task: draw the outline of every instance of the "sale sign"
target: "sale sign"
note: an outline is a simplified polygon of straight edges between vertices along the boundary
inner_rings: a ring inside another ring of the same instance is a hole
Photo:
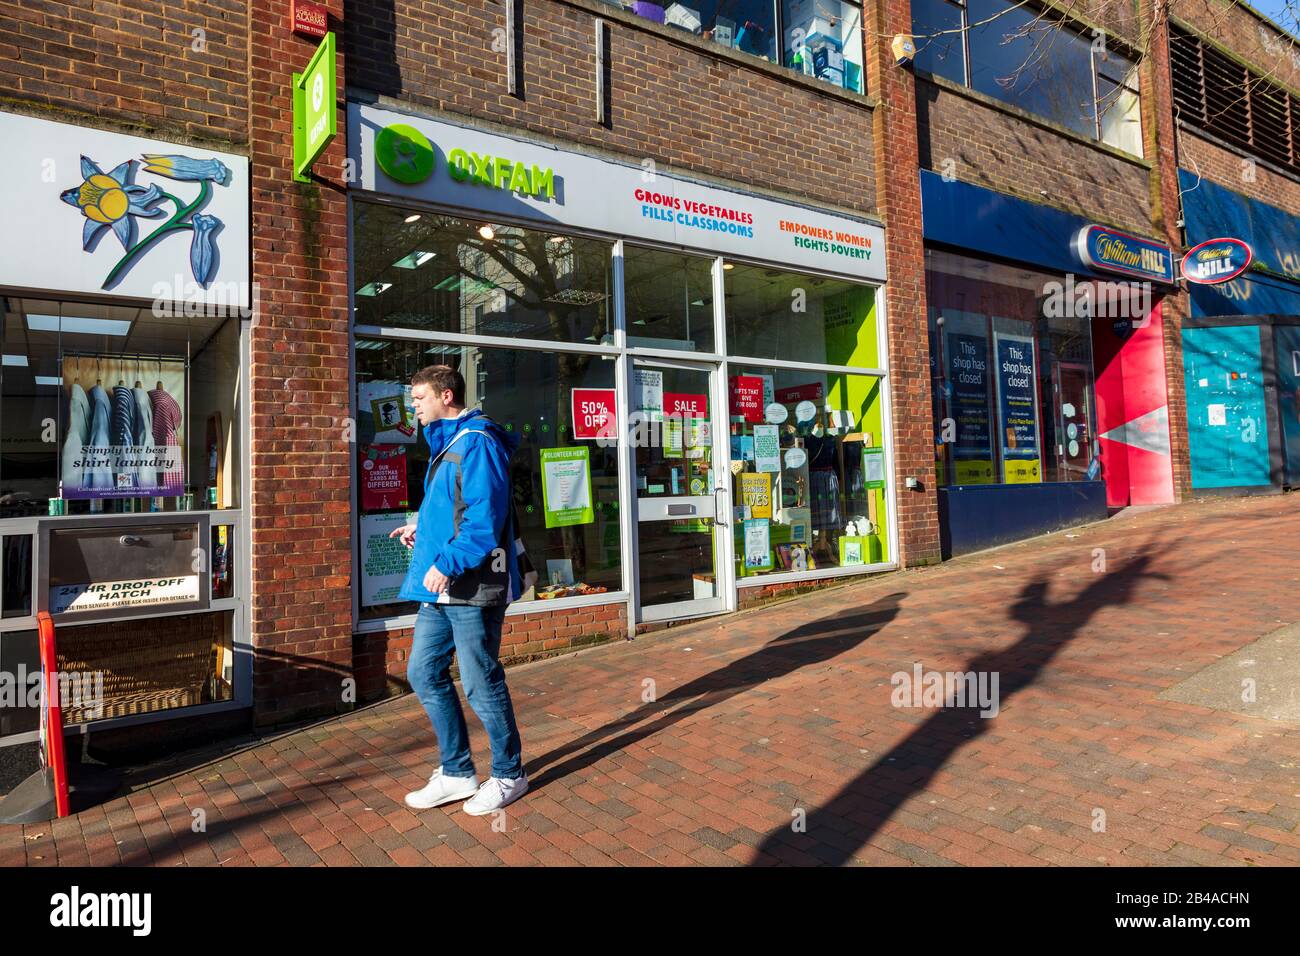
[[[408,507],[407,465],[406,446],[380,444],[361,449],[358,472],[361,488],[361,510],[396,510]]]
[[[677,415],[683,418],[706,418],[708,401],[706,394],[677,393],[663,392],[663,410],[666,415]]]
[[[612,438],[616,436],[615,424],[616,418],[615,390],[599,388],[573,388],[571,394],[573,427],[575,439]]]
[[[764,423],[764,379],[760,376],[737,375],[730,378],[731,402],[731,416],[742,416],[747,423]]]

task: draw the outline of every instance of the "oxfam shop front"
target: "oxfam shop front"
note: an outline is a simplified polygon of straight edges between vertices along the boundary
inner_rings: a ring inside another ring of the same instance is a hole
[[[523,537],[540,579],[510,615],[616,605],[577,630],[550,613],[558,638],[731,610],[747,587],[893,568],[896,551],[882,297],[883,233],[879,225],[615,161],[440,121],[352,104],[348,147],[360,176],[351,204],[355,400],[357,405],[356,529],[358,631],[409,627],[416,607],[397,598],[407,553],[386,535],[419,506],[428,453],[407,403],[411,374],[435,362],[457,367],[467,381],[467,401],[521,437],[511,474]]]

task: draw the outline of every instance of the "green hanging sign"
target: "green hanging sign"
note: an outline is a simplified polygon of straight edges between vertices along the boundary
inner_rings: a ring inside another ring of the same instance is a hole
[[[310,182],[307,173],[314,162],[334,138],[337,131],[337,106],[335,35],[332,31],[327,33],[302,73],[294,73],[292,81],[292,109],[294,125],[294,180],[300,182]]]

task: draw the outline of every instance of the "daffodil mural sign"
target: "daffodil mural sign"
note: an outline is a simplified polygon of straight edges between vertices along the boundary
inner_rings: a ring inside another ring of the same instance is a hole
[[[62,191],[61,200],[80,209],[85,219],[82,234],[83,252],[97,243],[105,231],[112,230],[125,252],[105,278],[102,288],[110,291],[136,260],[170,233],[190,232],[190,267],[193,278],[203,289],[210,284],[216,263],[215,235],[223,224],[219,218],[199,212],[210,200],[213,183],[224,185],[231,172],[218,158],[194,159],[182,155],[146,154],[142,158],[145,171],[177,181],[200,183],[198,194],[186,202],[154,183],[144,187],[133,182],[139,161],[129,158],[106,174],[91,158],[81,156],[82,185]],[[166,204],[170,204],[172,214],[146,237],[138,237],[137,219],[160,219],[168,213]]]
[[[59,293],[110,295],[248,309],[250,303],[248,159],[225,152],[194,148],[31,117],[0,113],[0,136],[7,145],[0,157],[0,202],[9,212],[7,229],[0,231],[0,285]]]

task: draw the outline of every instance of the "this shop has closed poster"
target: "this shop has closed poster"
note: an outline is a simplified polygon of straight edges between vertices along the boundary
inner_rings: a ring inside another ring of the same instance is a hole
[[[998,366],[997,371],[1004,477],[1006,483],[1036,483],[1042,480],[1039,458],[1033,340],[1025,336],[995,333]]]
[[[980,484],[994,482],[992,463],[988,403],[988,348],[986,339],[980,336],[955,333],[948,333],[946,342],[951,386],[951,411],[955,428],[953,451],[955,479],[957,484]]]

